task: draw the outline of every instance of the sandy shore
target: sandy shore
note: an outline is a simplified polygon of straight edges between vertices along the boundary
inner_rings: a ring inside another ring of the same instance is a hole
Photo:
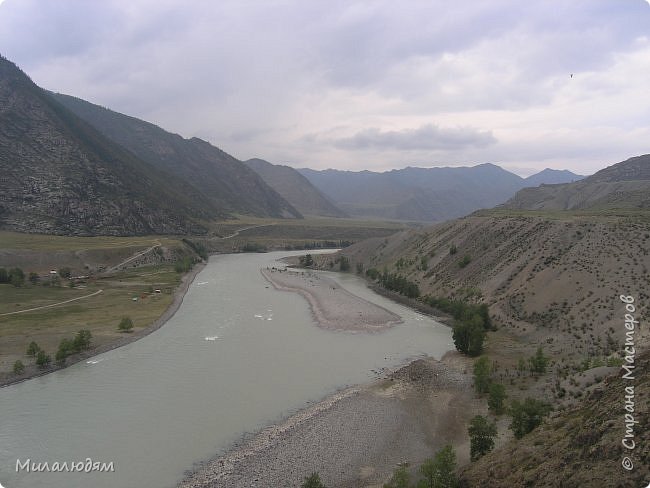
[[[438,449],[449,443],[456,445],[459,461],[463,462],[470,458],[466,427],[469,418],[482,409],[481,404],[473,395],[471,375],[462,373],[466,361],[455,353],[449,353],[441,360],[419,359],[371,384],[344,390],[293,416],[281,424],[265,429],[250,440],[234,447],[225,455],[215,458],[182,482],[178,488],[299,487],[305,477],[316,470],[327,487],[382,487],[398,463],[408,462],[414,469]]]
[[[46,370],[41,370],[35,366],[31,366],[26,369],[26,373],[19,378],[15,378],[9,377],[0,382],[0,387],[22,382],[32,378],[45,375],[71,365],[125,345],[140,339],[157,330],[165,324],[176,312],[179,308],[187,291],[197,275],[206,265],[205,263],[197,263],[192,270],[183,276],[181,283],[177,288],[174,293],[172,302],[162,315],[148,326],[129,334],[124,334],[121,338],[114,341],[81,353],[70,356],[66,359],[66,364],[62,367],[54,364]]]
[[[381,330],[401,322],[401,318],[393,312],[354,295],[343,288],[334,280],[319,273],[311,271],[300,272],[273,268],[261,270],[262,274],[276,289],[298,293],[305,297],[319,326],[327,329],[357,331],[376,331]]]

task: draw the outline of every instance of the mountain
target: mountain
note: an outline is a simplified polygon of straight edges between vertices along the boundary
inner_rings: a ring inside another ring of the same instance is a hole
[[[618,208],[650,208],[650,155],[641,155],[613,165],[577,182],[557,185],[543,185],[536,188],[527,188],[520,191],[504,205],[504,208],[535,210],[591,210]]]
[[[301,174],[292,167],[281,165],[275,165],[261,159],[256,158],[245,161],[246,165],[260,175],[265,182],[278,193],[303,215],[334,217],[348,217],[345,213],[339,209],[330,201]]]
[[[261,217],[302,218],[300,212],[284,199],[263,180],[257,173],[235,158],[207,142],[197,138],[185,139],[179,135],[168,132],[153,124],[99,106],[71,96],[51,93],[52,97],[98,130],[112,141],[126,148],[138,157],[154,166],[188,182],[214,206],[225,213],[240,213]]]
[[[490,380],[506,387],[508,404],[529,397],[552,404],[555,410],[542,425],[520,439],[513,439],[507,414],[499,419],[497,447],[478,461],[461,468],[462,487],[642,486],[649,480],[648,455],[637,447],[649,442],[648,415],[650,337],[637,327],[631,334],[622,321],[627,310],[619,295],[633,295],[638,323],[647,322],[650,315],[646,304],[650,282],[649,223],[650,211],[627,212],[622,218],[608,212],[576,213],[568,211],[550,220],[532,211],[482,210],[469,216],[420,229],[356,243],[333,256],[318,256],[322,269],[329,269],[346,256],[350,269],[375,270],[378,275],[396,275],[417,285],[421,296],[486,305],[493,324],[485,342],[484,355],[494,367]],[[634,438],[637,448],[633,453],[620,445],[626,431],[624,387],[634,388]],[[545,374],[531,374],[526,363],[540,347],[551,362]],[[620,366],[636,356],[635,381],[623,380]],[[633,473],[621,468],[621,459],[628,454],[635,461]],[[631,174],[624,168],[616,168],[617,177]],[[471,358],[464,363],[471,378]],[[467,452],[467,444],[456,447]],[[425,298],[417,304],[432,302]]]
[[[66,109],[35,84],[13,63],[0,56],[0,227],[23,232],[87,235],[101,234],[110,235],[203,233],[205,229],[200,222],[224,215],[195,191],[190,185],[158,170],[111,141]]]
[[[536,187],[542,184],[557,184],[574,182],[583,179],[584,176],[575,174],[567,170],[556,170],[547,168],[539,172],[524,179],[526,187]]]
[[[481,208],[489,208],[504,202],[522,188],[528,185],[526,180],[493,164],[483,164],[472,167],[407,168],[380,173],[365,171],[357,172],[333,170],[316,171],[309,169],[298,169],[304,176],[340,208],[356,217],[427,221],[441,221],[462,216]],[[529,178],[531,183],[548,179],[576,178],[572,173],[555,172],[549,170]]]

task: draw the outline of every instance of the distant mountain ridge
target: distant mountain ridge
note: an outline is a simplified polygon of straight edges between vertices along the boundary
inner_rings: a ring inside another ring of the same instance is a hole
[[[346,213],[339,209],[301,174],[296,170],[288,166],[273,164],[258,158],[246,160],[245,164],[261,176],[264,181],[303,215],[334,217],[349,217]]]
[[[552,185],[545,185],[535,188],[527,188],[520,191],[502,207],[512,209],[541,210],[572,210],[626,208],[650,208],[650,155],[641,155],[610,166],[582,180],[572,183]]]
[[[0,57],[0,227],[17,231],[77,235],[185,234],[206,232],[202,222],[224,215],[200,195],[193,195],[193,188],[184,181],[176,181],[168,174],[161,172],[111,141],[66,109],[30,80],[28,76],[7,59]]]
[[[525,179],[494,164],[487,163],[471,167],[446,167],[420,168],[412,167],[380,173],[365,171],[355,172],[330,169],[319,171],[304,168],[298,170],[313,184],[340,208],[355,217],[427,221],[441,221],[466,215],[478,209],[489,208],[504,202],[522,188],[540,181],[572,181],[582,178],[568,171],[549,170]]]
[[[185,139],[179,135],[168,132],[151,123],[119,113],[71,96],[51,93],[52,97],[97,129],[114,142],[123,146],[143,160],[157,167],[188,182],[209,201],[223,213],[237,213],[248,214],[260,217],[301,218],[301,213],[262,180],[259,175],[237,159],[207,142],[197,138]]]
[[[575,174],[567,170],[557,170],[546,168],[545,169],[524,179],[527,187],[536,187],[542,184],[555,184],[568,183],[580,180],[584,178],[584,176]]]

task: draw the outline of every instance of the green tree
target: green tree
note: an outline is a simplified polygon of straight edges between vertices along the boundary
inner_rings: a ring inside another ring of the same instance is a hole
[[[35,341],[32,341],[28,346],[26,353],[27,356],[34,357],[37,355],[40,350],[40,348]]]
[[[309,476],[305,478],[305,480],[301,486],[301,488],[326,488],[324,484],[321,482],[320,477],[318,473],[314,472]]]
[[[435,454],[433,459],[426,460],[420,468],[420,473],[424,478],[418,484],[418,488],[454,488],[458,485],[458,481],[454,472],[456,468],[456,456],[451,445],[447,445]]]
[[[370,268],[366,270],[366,276],[370,278],[371,280],[375,281],[380,278],[380,274],[381,275],[377,269],[375,268]]]
[[[191,270],[194,264],[194,260],[189,256],[185,256],[176,262],[174,268],[177,273],[183,273],[187,272]]]
[[[501,415],[504,411],[504,402],[507,396],[504,385],[497,383],[491,383],[489,387],[488,394],[489,392],[488,401],[488,409],[496,415]]]
[[[479,315],[475,314],[469,319],[455,321],[453,328],[452,336],[456,347],[459,351],[470,356],[477,356],[483,351],[483,344],[486,333],[483,324],[483,320]]]
[[[400,466],[394,470],[393,474],[389,482],[383,485],[383,488],[410,488],[410,475],[406,467],[407,466]]]
[[[529,433],[542,423],[544,417],[550,412],[551,408],[550,404],[528,397],[522,403],[517,400],[513,400],[511,404],[510,411],[512,418],[510,428],[518,439]]]
[[[71,341],[68,339],[62,339],[58,349],[55,355],[55,361],[60,365],[64,365],[66,361],[67,356],[72,352],[70,351],[71,345]]]
[[[90,331],[86,329],[81,329],[83,330],[79,330],[73,341],[73,347],[75,352],[79,352],[89,348],[91,344],[92,335]]]
[[[40,280],[40,276],[36,273],[34,272],[30,272],[29,274],[29,278],[28,278],[32,285],[36,285],[38,284]]]
[[[484,416],[477,415],[470,420],[470,425],[468,429],[468,433],[470,438],[470,450],[471,460],[474,461],[490,451],[494,448],[494,439],[497,434],[496,424],[489,421]]]
[[[9,281],[13,286],[17,287],[21,287],[25,281],[25,277],[24,273],[21,269],[16,267],[10,270],[9,275]]]
[[[457,246],[454,244],[453,243],[450,247],[449,252],[450,255],[453,255],[457,253]]]
[[[311,254],[306,254],[308,255],[305,255],[304,265],[307,267],[309,267],[313,265],[313,258]]]
[[[25,368],[25,367],[21,360],[16,360],[13,367],[13,371],[15,375],[20,375],[24,372]]]
[[[536,354],[529,359],[530,369],[532,373],[542,374],[546,372],[547,368],[550,358],[544,356],[543,349],[542,347],[538,347]]]
[[[341,273],[342,272],[346,272],[350,270],[350,262],[348,258],[344,256],[341,256],[339,265]]]
[[[63,267],[58,270],[59,277],[60,276],[65,279],[70,279],[72,272],[71,268],[67,267]]]
[[[476,391],[480,396],[488,392],[490,383],[490,365],[487,356],[482,356],[476,360],[473,367],[474,377],[474,386]]]
[[[123,317],[118,326],[118,330],[125,332],[131,332],[134,326],[132,320],[128,317]]]
[[[51,361],[51,357],[44,352],[43,350],[39,350],[36,356],[36,364],[41,368],[45,368]]]
[[[0,268],[0,283],[9,283],[9,275],[6,269],[4,268]]]

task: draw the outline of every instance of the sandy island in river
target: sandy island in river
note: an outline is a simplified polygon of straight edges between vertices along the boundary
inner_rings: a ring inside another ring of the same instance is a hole
[[[378,331],[402,322],[401,318],[393,312],[354,295],[343,288],[334,280],[322,274],[310,271],[300,272],[274,268],[260,270],[264,277],[278,290],[289,291],[298,293],[305,297],[309,303],[313,314],[319,326],[328,329],[355,331]]]

